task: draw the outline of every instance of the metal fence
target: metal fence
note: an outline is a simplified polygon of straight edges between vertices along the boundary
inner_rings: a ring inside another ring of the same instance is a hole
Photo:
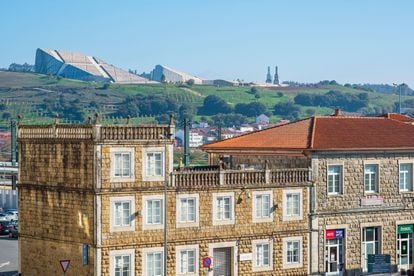
[[[17,209],[18,207],[18,197],[17,190],[5,189],[0,189],[0,207],[2,207],[4,209]]]

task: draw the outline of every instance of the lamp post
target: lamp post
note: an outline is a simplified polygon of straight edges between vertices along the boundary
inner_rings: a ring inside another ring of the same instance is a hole
[[[403,84],[398,85],[397,83],[393,83],[394,88],[398,87],[399,98],[399,102],[398,113],[401,114],[401,85]]]

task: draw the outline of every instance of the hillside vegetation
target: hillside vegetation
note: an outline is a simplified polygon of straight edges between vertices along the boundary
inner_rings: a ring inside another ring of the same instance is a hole
[[[394,111],[398,95],[372,92],[347,86],[335,85],[320,85],[312,87],[295,87],[271,89],[244,87],[221,87],[194,85],[157,84],[139,85],[106,84],[71,80],[45,75],[0,71],[0,127],[6,128],[10,118],[16,118],[18,114],[22,115],[25,122],[48,123],[52,122],[55,113],[59,113],[59,117],[64,120],[73,122],[82,121],[98,112],[102,120],[113,123],[123,122],[126,115],[131,115],[133,123],[165,122],[167,113],[172,110],[179,119],[187,117],[196,120],[201,118],[214,121],[221,120],[227,124],[232,121],[238,121],[242,122],[254,120],[254,110],[260,110],[269,115],[273,121],[283,118],[295,119],[309,116],[331,114],[335,107],[340,107],[346,111],[368,114],[375,114]],[[208,96],[220,109],[212,113],[209,106],[204,104]],[[404,96],[403,100],[406,107],[414,107],[414,96]],[[232,117],[226,118],[225,115],[216,116],[218,112],[223,113],[231,113]]]

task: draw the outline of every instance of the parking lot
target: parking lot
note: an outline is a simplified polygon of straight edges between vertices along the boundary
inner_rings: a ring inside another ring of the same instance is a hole
[[[17,239],[11,239],[6,235],[1,235],[0,238],[0,276],[8,276],[17,275],[18,273],[18,244]]]

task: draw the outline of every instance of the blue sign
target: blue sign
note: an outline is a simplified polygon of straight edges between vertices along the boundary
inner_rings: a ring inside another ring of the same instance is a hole
[[[88,265],[89,261],[88,252],[89,251],[88,248],[88,244],[83,244],[82,253],[82,261],[83,265]]]
[[[338,230],[335,230],[335,234],[334,234],[336,239],[343,239],[344,237],[344,230],[342,229]]]

